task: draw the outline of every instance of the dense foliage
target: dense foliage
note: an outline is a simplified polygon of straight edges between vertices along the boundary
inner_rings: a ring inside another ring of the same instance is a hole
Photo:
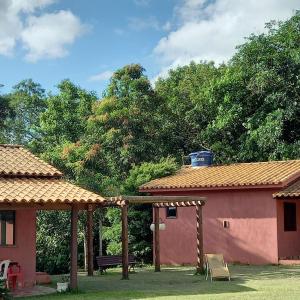
[[[135,205],[129,207],[128,215],[129,231],[129,250],[140,260],[148,262],[151,260],[151,246],[152,234],[148,227],[152,221],[152,207],[148,205]],[[163,177],[174,173],[178,167],[174,159],[170,158],[165,158],[156,163],[144,163],[131,169],[127,178],[121,186],[121,190],[122,194],[131,195],[137,195],[139,186],[155,178]],[[121,225],[120,210],[116,208],[117,209],[110,209],[107,214],[107,225],[104,229],[103,239],[107,241],[107,253],[112,254],[121,253]]]
[[[217,163],[290,159],[300,158],[300,14],[296,13],[289,21],[267,24],[267,33],[251,35],[227,64],[217,66],[212,62],[193,63],[171,70],[166,78],[160,78],[153,87],[139,64],[127,65],[114,73],[102,99],[97,100],[96,95],[77,86],[67,79],[58,84],[58,93],[46,95],[40,85],[28,79],[17,84],[9,94],[0,96],[0,141],[26,144],[36,153],[62,170],[71,181],[107,196],[138,193],[138,186],[152,179],[173,173],[186,155],[193,151],[205,148],[213,149]],[[67,241],[69,237],[69,214],[55,212],[38,214],[38,268],[54,273],[67,270],[69,254]],[[145,261],[151,260],[151,238],[149,227],[151,220],[151,208],[137,205],[129,210],[129,235],[131,251]],[[111,254],[120,252],[120,211],[113,209],[96,213],[95,240],[99,245],[95,250],[102,251],[98,229],[103,228],[103,251]],[[85,215],[80,215],[80,249],[84,248],[85,236]],[[82,263],[83,255],[80,250]]]

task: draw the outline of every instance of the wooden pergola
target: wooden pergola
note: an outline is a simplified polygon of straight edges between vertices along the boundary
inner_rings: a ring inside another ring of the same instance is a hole
[[[69,205],[67,204],[61,205],[60,209],[71,209],[71,263],[70,280],[72,289],[77,289],[77,250],[78,236],[77,232],[78,222],[78,210],[86,210],[87,214],[87,238],[88,270],[88,276],[93,276],[93,211],[98,208],[105,207],[121,207],[122,233],[122,279],[129,279],[128,243],[128,206],[131,204],[150,204],[154,209],[154,254],[155,272],[160,272],[160,251],[159,212],[159,208],[170,207],[196,207],[196,213],[197,249],[197,265],[196,272],[201,274],[204,270],[203,237],[202,214],[202,208],[205,204],[206,198],[197,196],[119,196],[109,198],[101,203],[95,204],[88,204],[84,205],[80,204],[73,204]]]
[[[106,207],[113,206],[121,207],[122,229],[122,279],[129,279],[128,248],[128,206],[131,204],[151,204],[154,209],[154,251],[155,271],[160,272],[160,258],[159,217],[159,208],[168,207],[196,207],[197,237],[197,273],[202,273],[204,270],[203,238],[202,213],[202,208],[205,204],[206,198],[197,196],[119,196],[110,198],[101,205]],[[88,265],[92,267],[92,256],[89,255],[89,261]],[[90,255],[91,248],[90,242],[88,252]],[[88,226],[88,233],[91,229],[91,226]],[[87,234],[90,236],[91,233]],[[91,221],[89,217],[89,222]]]

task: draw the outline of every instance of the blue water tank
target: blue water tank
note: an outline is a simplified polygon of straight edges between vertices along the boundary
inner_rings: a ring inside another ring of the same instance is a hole
[[[189,156],[191,159],[191,163],[192,167],[198,167],[209,166],[213,164],[213,155],[212,151],[197,151],[199,152],[194,152],[189,154]]]

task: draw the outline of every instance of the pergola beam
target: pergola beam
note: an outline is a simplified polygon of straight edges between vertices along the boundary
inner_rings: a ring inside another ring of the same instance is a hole
[[[129,204],[151,204],[155,206],[162,207],[166,207],[170,206],[179,207],[202,205],[204,205],[207,198],[198,196],[119,196],[115,197],[111,197],[106,199],[108,200],[99,205],[106,206],[121,206]]]
[[[100,205],[105,206],[123,206],[129,204],[129,203],[125,198],[124,200],[124,196],[118,196],[116,197],[111,197],[107,199],[108,200],[104,202]]]
[[[194,196],[121,196],[116,198],[119,200],[127,201],[131,204],[138,204],[149,203],[149,204],[165,202],[182,202],[201,201],[205,201],[206,197]],[[107,200],[110,200],[114,198],[111,198]]]

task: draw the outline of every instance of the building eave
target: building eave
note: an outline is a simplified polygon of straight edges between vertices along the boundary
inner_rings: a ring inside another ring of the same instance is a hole
[[[169,192],[188,192],[192,191],[195,192],[212,191],[233,190],[239,190],[260,189],[279,189],[284,187],[285,186],[281,183],[279,184],[258,185],[253,185],[233,186],[227,186],[207,187],[187,187],[173,188],[169,188],[161,187],[148,189],[148,188],[144,189],[144,188],[139,189],[139,192],[146,193],[159,193],[164,192],[162,193]]]

